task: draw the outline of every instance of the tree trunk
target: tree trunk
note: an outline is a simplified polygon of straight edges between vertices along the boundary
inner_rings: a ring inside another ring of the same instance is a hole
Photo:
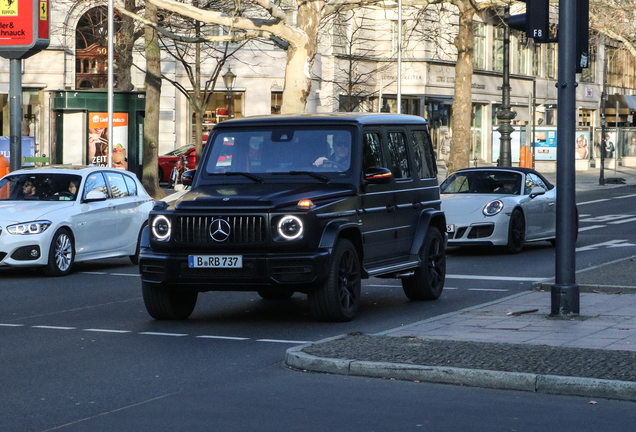
[[[452,134],[450,157],[447,164],[448,174],[469,166],[471,135],[470,131],[472,104],[472,82],[473,68],[472,64],[473,54],[473,19],[474,9],[469,4],[460,9],[459,22],[459,32],[454,43],[458,51],[458,55],[455,70],[455,97],[453,105],[453,113],[451,122]]]
[[[158,180],[158,153],[159,131],[159,113],[161,90],[161,77],[160,48],[157,33],[150,27],[146,27],[145,32],[146,74],[145,78],[146,96],[143,153],[143,184],[148,193],[155,199],[159,199],[165,197],[165,192],[160,188]],[[146,19],[157,23],[157,7],[151,3],[147,1],[145,12]]]
[[[131,69],[133,62],[133,48],[135,40],[135,20],[131,17],[121,14],[120,30],[117,36],[115,50],[118,56],[117,61],[117,90],[122,91],[130,91],[134,90],[134,85],[132,84]],[[135,11],[136,0],[125,0],[125,6],[126,10]]]
[[[318,30],[323,13],[324,1],[298,1],[297,26],[299,31],[294,31],[294,38],[286,38],[290,43],[287,53],[287,62],[285,74],[285,86],[283,92],[283,102],[281,108],[281,113],[304,113],[306,105],[311,89],[311,71],[316,53],[317,46]]]

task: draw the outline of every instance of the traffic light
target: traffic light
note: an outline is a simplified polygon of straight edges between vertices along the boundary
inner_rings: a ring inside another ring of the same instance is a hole
[[[510,16],[506,21],[509,27],[525,32],[528,38],[533,38],[536,43],[542,43],[549,42],[549,0],[520,0],[526,2],[526,13],[517,15]]]
[[[583,68],[588,68],[589,62],[589,0],[577,0],[576,7],[576,48],[577,58],[576,73],[581,73]]]

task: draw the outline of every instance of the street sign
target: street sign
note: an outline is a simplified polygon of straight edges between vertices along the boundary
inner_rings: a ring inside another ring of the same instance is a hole
[[[0,0],[0,56],[9,59],[25,59],[48,47],[50,42],[50,20],[49,0]]]

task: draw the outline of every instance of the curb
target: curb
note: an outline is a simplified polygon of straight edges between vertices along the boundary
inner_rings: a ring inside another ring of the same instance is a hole
[[[310,343],[287,349],[284,363],[291,368],[308,371],[344,375],[438,383],[497,389],[516,390],[548,394],[594,397],[632,401],[636,401],[636,382],[534,374],[458,368],[415,365],[381,362],[375,362],[317,357],[303,352],[303,348],[314,344]],[[342,335],[316,342],[317,344],[346,337]]]

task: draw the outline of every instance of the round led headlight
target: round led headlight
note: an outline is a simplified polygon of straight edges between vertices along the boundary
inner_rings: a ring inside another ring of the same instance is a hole
[[[298,238],[302,235],[303,231],[303,226],[302,222],[298,217],[289,215],[281,218],[278,224],[278,231],[281,236],[288,240],[293,240]]]
[[[484,206],[483,210],[483,214],[486,216],[492,216],[496,215],[502,211],[504,207],[503,201],[499,200],[493,200]]]
[[[152,226],[152,232],[156,239],[160,241],[168,241],[170,237],[171,229],[171,224],[170,220],[166,217],[162,215],[156,217],[153,221]]]

